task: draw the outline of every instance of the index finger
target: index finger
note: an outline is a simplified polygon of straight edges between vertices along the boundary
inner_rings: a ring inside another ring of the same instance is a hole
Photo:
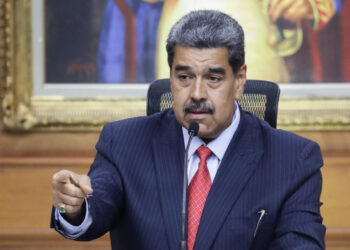
[[[85,194],[86,197],[88,197],[93,191],[91,187],[91,185],[90,178],[86,175],[77,175],[73,173],[70,176],[70,180],[72,184],[73,184],[77,187],[79,187],[81,191]]]
[[[86,198],[86,195],[81,188],[73,184],[63,184],[60,190],[61,193],[72,197],[79,198]]]
[[[60,171],[55,173],[52,178],[53,182],[61,183],[63,184],[67,184],[71,183],[70,177],[72,173],[71,171],[67,170],[62,170]]]

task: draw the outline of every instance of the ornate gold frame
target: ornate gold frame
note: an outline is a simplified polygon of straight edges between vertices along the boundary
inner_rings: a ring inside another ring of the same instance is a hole
[[[142,99],[69,99],[53,97],[41,97],[32,95],[33,82],[32,77],[33,73],[32,46],[32,27],[31,12],[32,0],[0,0],[0,79],[1,89],[0,93],[1,107],[0,112],[4,129],[12,131],[46,130],[53,131],[68,130],[78,131],[99,130],[107,122],[145,114],[146,100]],[[350,98],[342,99],[280,99],[278,127],[289,130],[350,130]]]

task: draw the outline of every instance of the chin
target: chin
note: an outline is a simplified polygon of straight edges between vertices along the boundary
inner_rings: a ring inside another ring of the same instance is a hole
[[[201,131],[201,128],[200,128],[198,133],[198,137],[199,137],[204,140],[204,139],[207,140],[211,140],[215,138],[215,136],[214,136],[210,133],[209,132]]]

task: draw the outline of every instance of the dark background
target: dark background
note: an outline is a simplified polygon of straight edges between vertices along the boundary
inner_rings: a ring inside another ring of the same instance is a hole
[[[104,11],[107,0],[46,0],[45,3],[45,62],[46,82],[51,83],[80,83],[78,82],[90,83],[97,82],[97,52],[100,33],[103,20]]]

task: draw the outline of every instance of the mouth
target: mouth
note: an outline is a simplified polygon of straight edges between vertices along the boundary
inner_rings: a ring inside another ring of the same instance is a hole
[[[210,114],[210,112],[206,110],[198,109],[194,109],[190,111],[187,113],[198,114]]]
[[[199,109],[196,109],[192,110],[188,112],[187,113],[187,114],[189,118],[189,119],[194,120],[200,120],[205,118],[206,116],[212,114],[208,111]]]

